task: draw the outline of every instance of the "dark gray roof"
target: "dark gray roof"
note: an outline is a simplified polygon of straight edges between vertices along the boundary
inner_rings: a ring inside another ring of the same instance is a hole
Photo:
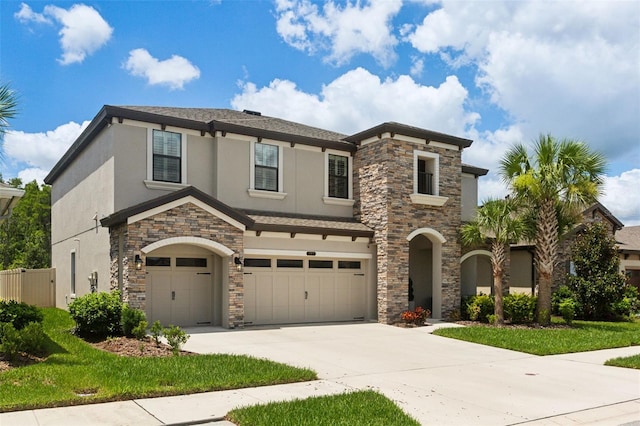
[[[476,176],[482,176],[486,175],[489,171],[490,170],[478,167],[463,163],[462,166],[462,172],[472,174]]]
[[[425,129],[394,122],[386,122],[377,126],[347,137],[346,140],[351,142],[358,143],[365,139],[372,137],[380,137],[384,133],[389,133],[393,136],[395,134],[400,134],[425,140],[426,143],[434,141],[455,145],[461,148],[465,148],[471,146],[472,140],[461,138],[454,136]]]
[[[291,215],[269,212],[245,211],[231,207],[212,197],[192,186],[185,188],[130,207],[114,213],[105,218],[101,219],[101,226],[110,227],[126,222],[129,217],[136,215],[188,196],[192,196],[241,223],[249,230],[260,232],[264,231],[283,232],[294,234],[301,233],[320,235],[329,235],[373,238],[374,231],[352,218],[333,217],[302,215]]]
[[[242,134],[259,138],[265,138],[284,141],[293,144],[301,144],[333,149],[355,152],[357,148],[354,144],[345,140],[346,135],[272,117],[264,116],[254,112],[244,112],[227,109],[193,108],[160,107],[144,106],[115,106],[105,105],[45,178],[46,184],[51,184],[74,159],[85,149],[104,127],[116,120],[128,119],[200,131],[203,136],[207,133],[214,134],[217,130],[223,134],[227,132]]]

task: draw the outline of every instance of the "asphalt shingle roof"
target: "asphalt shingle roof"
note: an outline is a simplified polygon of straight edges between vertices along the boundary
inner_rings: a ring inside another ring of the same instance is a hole
[[[616,231],[615,238],[618,244],[620,250],[625,251],[640,251],[640,226],[628,226]]]

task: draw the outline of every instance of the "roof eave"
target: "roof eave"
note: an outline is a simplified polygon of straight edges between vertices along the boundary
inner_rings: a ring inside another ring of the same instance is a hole
[[[345,140],[353,143],[357,143],[365,139],[372,137],[381,137],[382,133],[400,134],[420,139],[424,139],[426,143],[434,141],[445,143],[457,146],[460,148],[467,148],[472,144],[472,140],[461,138],[446,134],[392,122],[386,122],[371,128],[345,138]]]

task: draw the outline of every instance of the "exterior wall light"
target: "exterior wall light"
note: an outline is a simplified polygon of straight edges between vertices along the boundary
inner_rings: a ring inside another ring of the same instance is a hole
[[[234,263],[238,272],[241,272],[243,269],[243,265],[242,260],[239,255],[234,257]]]
[[[141,270],[142,266],[143,266],[143,262],[139,254],[136,254],[134,259],[135,265],[136,270]]]

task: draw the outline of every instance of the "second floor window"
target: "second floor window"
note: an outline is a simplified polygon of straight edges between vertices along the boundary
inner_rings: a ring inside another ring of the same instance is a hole
[[[278,160],[279,151],[278,146],[259,143],[255,143],[255,189],[260,190],[273,191],[277,192],[279,190],[278,185],[278,171],[279,159]]]
[[[431,163],[428,159],[420,158],[418,159],[417,182],[417,192],[421,194],[425,194],[434,195],[434,175],[432,170]]]
[[[157,181],[177,183],[181,183],[182,172],[181,168],[182,162],[181,134],[167,131],[153,130],[153,180]]]
[[[328,196],[336,198],[349,198],[349,170],[348,163],[349,165],[348,157],[330,154],[329,153],[328,163]]]

